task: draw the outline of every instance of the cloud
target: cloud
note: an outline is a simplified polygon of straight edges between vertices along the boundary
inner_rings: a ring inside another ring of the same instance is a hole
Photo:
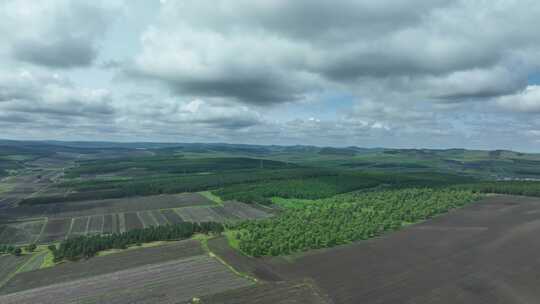
[[[135,124],[139,121],[143,121],[148,126],[152,125],[159,128],[196,130],[202,128],[208,130],[238,130],[248,128],[262,123],[263,119],[259,113],[250,109],[246,106],[234,104],[224,101],[211,101],[200,99],[195,99],[183,102],[175,99],[166,99],[158,102],[154,102],[155,106],[151,108],[138,107],[125,117]],[[147,96],[137,101],[142,104],[147,102],[147,97],[151,100],[155,100],[155,96]]]
[[[111,94],[108,90],[83,88],[75,86],[71,81],[56,74],[38,73],[34,73],[26,71],[12,74],[0,74],[0,112],[4,114],[31,115],[49,119],[62,120],[77,117],[95,118],[98,117],[107,117],[114,114],[115,110],[112,104],[112,99]]]
[[[302,100],[322,89],[337,88],[370,98],[371,87],[361,90],[363,84],[375,81],[386,84],[385,91],[414,92],[401,97],[415,99],[430,99],[435,102],[457,102],[473,98],[485,98],[508,94],[524,87],[530,68],[531,54],[540,47],[540,40],[534,30],[540,5],[533,1],[517,5],[510,1],[499,1],[495,4],[465,1],[324,1],[253,1],[223,0],[216,3],[201,1],[168,1],[163,3],[157,23],[145,31],[141,38],[142,51],[137,55],[127,73],[140,79],[148,79],[167,85],[173,94],[180,96],[223,97],[249,104],[269,105]]]
[[[0,3],[0,32],[3,36],[3,40],[11,57],[18,61],[53,68],[69,68],[87,66],[91,65],[98,56],[99,44],[111,23],[116,12],[116,7],[103,1],[90,2],[61,0],[45,1],[11,0]]]
[[[504,109],[517,112],[534,113],[540,113],[540,85],[530,85],[523,90],[514,94],[502,96],[496,99],[497,104]]]
[[[7,133],[25,136],[30,130],[35,136],[77,138],[184,141],[221,141],[258,143],[381,146],[408,146],[502,148],[517,146],[529,149],[538,149],[538,134],[526,130],[540,130],[534,115],[540,111],[534,74],[540,71],[540,37],[535,29],[540,25],[540,2],[531,0],[377,0],[346,0],[340,1],[312,0],[218,0],[214,1],[186,0],[153,1],[136,4],[128,1],[8,0],[0,3],[0,36],[0,128]]]

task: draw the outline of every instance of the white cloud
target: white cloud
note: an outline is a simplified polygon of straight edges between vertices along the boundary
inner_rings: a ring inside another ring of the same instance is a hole
[[[508,95],[499,97],[496,101],[498,105],[507,110],[520,112],[535,113],[540,112],[540,85],[531,85],[522,91],[515,94]]]

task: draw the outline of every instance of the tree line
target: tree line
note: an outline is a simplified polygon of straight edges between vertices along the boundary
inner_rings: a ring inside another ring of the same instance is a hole
[[[80,236],[62,241],[58,246],[50,245],[49,248],[52,252],[56,262],[66,259],[69,260],[76,260],[82,258],[89,258],[96,255],[98,252],[110,249],[124,249],[131,245],[139,244],[157,241],[180,240],[189,238],[198,233],[205,234],[219,234],[225,229],[221,223],[211,222],[192,223],[190,222],[183,222],[172,225],[158,226],[154,226],[142,229],[131,230],[126,232],[106,235],[102,235]]]

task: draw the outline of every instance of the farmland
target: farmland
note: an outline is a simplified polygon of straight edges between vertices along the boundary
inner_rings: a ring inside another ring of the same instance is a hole
[[[197,256],[162,263],[130,268],[130,269],[99,275],[93,277],[56,284],[6,295],[0,297],[1,303],[19,303],[24,302],[59,303],[89,302],[112,303],[148,303],[182,301],[188,301],[194,297],[241,287],[248,286],[250,282],[236,276],[216,260],[206,256]],[[209,282],[208,278],[213,278]]]
[[[537,258],[540,248],[535,240],[540,228],[537,216],[540,211],[540,200],[520,197],[492,197],[464,208],[380,238],[338,247],[330,250],[320,250],[297,256],[291,262],[281,259],[275,259],[274,269],[285,279],[311,278],[336,303],[506,303],[520,303],[520,299],[539,299],[538,278],[534,273],[540,269]]]
[[[0,244],[16,245],[23,249],[22,256],[4,255],[0,257],[0,269],[6,278],[0,287],[0,303],[52,302],[145,303],[372,303],[518,303],[523,299],[540,299],[534,287],[539,283],[534,274],[539,268],[534,257],[540,253],[533,239],[538,232],[539,199],[495,194],[540,195],[540,180],[522,180],[540,169],[540,156],[506,151],[419,150],[256,146],[187,144],[182,146],[160,145],[99,149],[85,147],[93,144],[75,144],[60,153],[50,146],[41,155],[12,157],[21,167],[3,180],[4,184],[12,183],[0,196],[4,203],[0,215]],[[36,252],[26,252],[26,244],[40,244]]]
[[[50,278],[55,278],[55,283],[60,283],[78,280],[85,278],[128,269],[138,267],[202,255],[204,252],[198,242],[189,240],[187,241],[175,242],[161,246],[145,248],[139,248],[118,253],[76,262],[64,263],[54,267],[41,269],[36,271],[25,273],[19,273],[2,288],[0,289],[0,293],[4,294],[9,293],[46,286],[50,284]]]
[[[6,223],[0,234],[0,244],[26,244],[34,242],[41,243],[47,243],[64,240],[68,237],[72,237],[95,234],[103,234],[117,233],[154,226],[160,226],[185,222],[231,222],[249,219],[269,218],[271,214],[240,202],[227,202],[222,205],[204,205],[193,207],[183,207],[171,209],[159,209],[139,211],[126,212],[107,214],[97,214],[86,216],[79,216],[83,211],[72,213],[60,213],[64,215],[74,214],[78,216],[58,218],[58,214],[53,214],[47,219],[22,221],[11,223]],[[92,213],[96,213],[101,209],[92,209]],[[137,204],[130,206],[125,206],[137,208]],[[107,203],[112,205],[115,203]],[[121,208],[117,206],[113,208]]]

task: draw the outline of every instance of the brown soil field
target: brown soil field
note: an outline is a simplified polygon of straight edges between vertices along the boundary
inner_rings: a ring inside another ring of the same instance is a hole
[[[244,203],[229,201],[225,203],[223,207],[226,211],[235,215],[241,219],[253,219],[266,218],[271,216],[271,215],[259,209],[254,208]]]
[[[167,220],[159,210],[152,210],[151,213],[152,215],[159,225],[164,225],[168,224],[168,222]]]
[[[253,258],[243,255],[230,247],[226,238],[224,237],[219,237],[208,240],[208,246],[209,250],[224,260],[227,264],[232,266],[235,269],[240,272],[256,278],[259,281],[275,282],[282,281],[282,278],[270,268],[263,258]]]
[[[147,228],[153,226],[158,226],[157,222],[154,219],[150,212],[151,211],[144,211],[142,212],[138,212],[138,215],[139,217],[142,221],[144,228]]]
[[[117,222],[118,222],[116,214],[108,214],[104,216],[103,233],[109,234],[118,232],[118,226]]]
[[[68,233],[70,229],[71,223],[70,217],[65,219],[49,219],[39,240],[39,243],[47,243],[64,239]]]
[[[124,213],[124,215],[126,223],[126,230],[128,231],[134,229],[141,229],[143,228],[143,224],[139,218],[136,212],[129,212],[128,213]]]
[[[199,242],[194,240],[187,240],[154,247],[131,249],[122,252],[104,256],[100,256],[89,259],[76,262],[67,262],[50,268],[46,268],[24,273],[19,273],[0,289],[0,294],[5,294],[50,285],[51,282],[58,283],[67,282],[128,269],[145,265],[167,262],[168,261],[205,254]],[[0,256],[0,265],[2,265],[1,260]]]
[[[34,220],[36,221],[20,222],[16,222],[8,224],[4,226],[0,229],[0,244],[7,244],[16,245],[29,243],[34,242],[38,239],[41,233],[45,220]]]
[[[484,199],[480,202],[433,219],[378,238],[332,249],[320,250],[292,257],[293,261],[281,258],[273,260],[273,270],[287,280],[311,279],[335,303],[419,304],[490,303],[497,304],[540,303],[540,243],[537,238],[540,233],[540,199],[510,196],[498,196]]]
[[[125,270],[33,289],[11,294],[0,296],[0,302],[5,304],[20,303],[116,303],[121,304],[126,303],[175,303],[188,301],[192,298],[214,293],[218,293],[226,290],[249,286],[251,282],[236,275],[215,259],[205,255],[132,268]]]
[[[31,255],[25,255],[18,257],[11,255],[4,254],[6,255],[0,255],[0,287],[2,287],[6,282],[10,275],[15,272],[18,268],[28,261],[31,257]]]
[[[216,217],[215,213],[211,212],[210,208],[189,207],[180,208],[176,209],[177,213],[181,216],[184,221],[189,222],[204,222],[217,221],[219,218]]]
[[[71,229],[69,237],[73,236],[73,237],[77,236],[84,235],[86,234],[90,218],[91,217],[81,217],[77,218],[73,218],[72,228]]]
[[[204,304],[292,304],[296,303],[323,304],[330,303],[308,282],[279,282],[275,283],[266,283],[232,290],[217,294],[202,297],[199,303]]]
[[[101,234],[103,230],[104,218],[104,217],[105,216],[101,215],[90,216],[90,221],[88,227],[88,233],[91,234]]]
[[[169,223],[173,224],[183,222],[183,221],[180,217],[174,210],[169,209],[167,210],[162,210],[161,212],[167,220]]]

